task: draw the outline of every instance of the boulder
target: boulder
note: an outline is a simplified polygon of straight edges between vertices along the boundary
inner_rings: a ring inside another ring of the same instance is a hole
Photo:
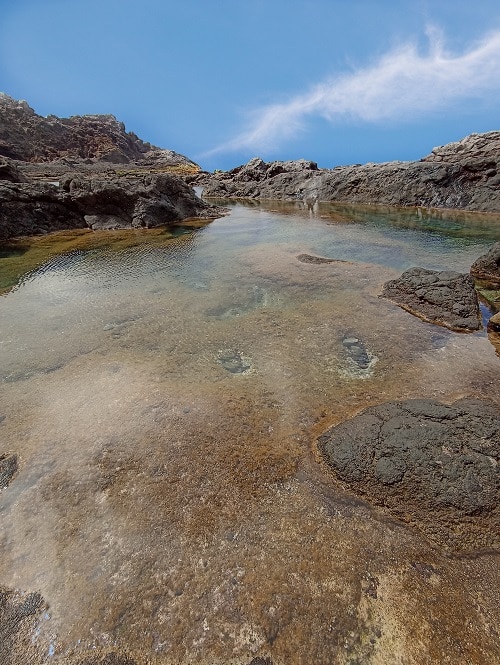
[[[496,242],[487,253],[479,257],[472,265],[470,271],[472,276],[476,278],[490,283],[497,286],[500,286],[500,242]]]
[[[59,230],[89,227],[93,229],[144,228],[166,225],[189,218],[212,218],[220,216],[223,212],[198,198],[192,189],[180,178],[166,174],[150,174],[144,173],[103,176],[71,173],[63,177],[57,185],[38,182],[16,183],[0,183],[0,240],[23,235],[30,235]]]
[[[458,538],[468,545],[490,546],[498,539],[500,479],[497,468],[500,436],[500,409],[492,403],[473,399],[462,399],[449,406],[427,398],[397,402],[390,402],[369,408],[353,418],[333,427],[318,438],[319,450],[336,477],[356,493],[379,505],[386,506],[397,516],[409,521],[419,522],[429,532]]]
[[[4,157],[0,157],[0,181],[19,182],[24,180],[18,168],[8,159]]]
[[[407,311],[428,322],[440,325],[459,332],[467,332],[479,330],[482,326],[478,300],[473,281],[469,275],[451,271],[436,271],[415,267],[406,271],[397,279],[386,282],[383,287],[382,296],[394,302]]]

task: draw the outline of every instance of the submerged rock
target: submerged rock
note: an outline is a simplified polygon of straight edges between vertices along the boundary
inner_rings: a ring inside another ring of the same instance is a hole
[[[0,455],[0,490],[8,486],[16,473],[18,469],[18,460],[16,455]]]
[[[194,217],[208,218],[220,216],[223,211],[199,199],[191,188],[181,179],[170,174],[127,173],[121,174],[86,174],[79,171],[65,174],[57,184],[52,184],[34,181],[18,183],[0,181],[0,240],[18,236],[45,233],[52,231],[81,228],[104,229],[129,228],[147,228],[164,225]]]
[[[243,355],[240,351],[233,349],[224,349],[219,351],[217,357],[218,361],[225,370],[233,374],[240,374],[247,373],[252,368],[252,364],[249,358]]]
[[[416,267],[408,270],[402,274],[400,278],[386,282],[383,287],[382,296],[394,302],[411,313],[428,322],[444,326],[453,330],[464,332],[479,330],[482,326],[478,301],[472,278],[468,275],[452,271],[434,271]]]
[[[318,438],[319,450],[338,478],[348,484],[351,489],[376,504],[387,506],[402,518],[422,522],[429,533],[441,530],[441,535],[460,538],[469,546],[493,545],[499,534],[499,518],[500,478],[498,472],[500,429],[500,409],[491,403],[472,399],[460,400],[449,406],[433,400],[417,399],[400,402],[390,402],[366,409],[361,414],[330,429]]]

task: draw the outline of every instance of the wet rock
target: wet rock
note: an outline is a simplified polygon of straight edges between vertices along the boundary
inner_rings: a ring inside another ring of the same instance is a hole
[[[476,278],[491,283],[489,284],[500,286],[500,242],[496,242],[487,253],[478,258],[471,267],[470,271],[472,276]]]
[[[496,332],[500,332],[500,312],[498,312],[489,319],[488,324],[488,330],[490,330]]]
[[[320,265],[321,264],[329,264],[337,261],[334,259],[318,256],[303,253],[297,256],[298,260],[303,263]]]
[[[130,228],[146,228],[167,225],[189,218],[207,218],[219,216],[223,211],[204,202],[196,196],[191,188],[179,178],[168,174],[152,174],[142,173],[104,176],[92,174],[69,173],[62,177],[58,186],[40,182],[10,183],[0,182],[0,240],[23,235],[30,235],[66,229],[86,228],[99,229]]]
[[[497,355],[500,357],[500,312],[493,316],[489,319],[487,328],[488,338],[491,343],[494,347]]]
[[[435,271],[416,267],[408,270],[402,274],[400,278],[385,283],[382,292],[382,296],[391,300],[409,312],[428,322],[444,326],[453,330],[464,332],[479,330],[482,326],[478,301],[472,278],[468,275],[450,271]]]
[[[218,361],[224,369],[233,374],[240,374],[248,372],[251,369],[252,365],[251,361],[239,351],[234,349],[225,349],[218,352]]]
[[[230,302],[223,302],[216,306],[209,309],[205,312],[207,316],[222,320],[234,318],[245,314],[257,309],[265,306],[267,301],[267,294],[265,290],[258,286],[254,286],[245,293],[235,295],[234,301]]]
[[[470,399],[460,400],[449,406],[432,400],[418,399],[399,402],[390,402],[366,409],[359,415],[332,428],[318,438],[318,447],[325,460],[340,480],[348,484],[351,489],[374,503],[386,506],[405,519],[414,519],[430,527],[431,533],[436,525],[482,545],[492,545],[498,537],[499,518],[500,478],[498,472],[500,429],[500,410],[493,403]]]
[[[311,209],[317,201],[334,201],[358,204],[368,204],[375,203],[398,206],[411,206],[431,208],[453,208],[496,212],[500,210],[500,173],[499,164],[500,144],[500,131],[494,131],[482,134],[472,134],[460,141],[436,148],[420,161],[340,166],[330,169],[318,169],[314,163],[303,161],[265,163],[257,159],[230,171],[214,173],[208,177],[204,174],[205,196],[298,200],[303,202],[305,207]]]
[[[16,473],[18,469],[18,460],[16,455],[0,455],[0,490],[8,486]]]

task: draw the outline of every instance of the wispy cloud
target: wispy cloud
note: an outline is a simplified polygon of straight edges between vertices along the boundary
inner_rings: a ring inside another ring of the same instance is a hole
[[[442,36],[436,28],[428,28],[429,46],[427,52],[421,53],[415,44],[407,44],[387,53],[371,66],[319,83],[304,93],[291,98],[288,102],[265,106],[250,113],[246,129],[232,139],[210,151],[206,155],[245,150],[256,152],[274,149],[306,127],[308,120],[314,116],[320,116],[332,122],[348,118],[371,122],[417,117],[450,107],[455,103],[500,91],[500,31],[493,32],[469,49],[459,54],[453,54],[446,50]]]

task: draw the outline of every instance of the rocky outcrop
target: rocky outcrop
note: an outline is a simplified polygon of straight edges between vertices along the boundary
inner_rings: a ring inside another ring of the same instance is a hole
[[[9,160],[4,158],[0,157],[0,181],[17,182],[22,182],[24,179],[16,165]]]
[[[66,229],[82,228],[103,229],[149,227],[164,225],[194,217],[215,217],[221,215],[221,210],[201,201],[178,175],[197,172],[200,168],[194,162],[175,152],[158,148],[125,131],[125,126],[112,115],[73,116],[64,120],[55,116],[41,117],[24,101],[17,101],[0,92],[0,241],[16,236],[37,234]]]
[[[464,209],[491,212],[500,212],[500,131],[493,131],[483,134],[472,134],[461,141],[436,148],[430,154],[419,161],[407,162],[369,163],[364,165],[340,166],[330,169],[318,169],[314,163],[302,161],[266,163],[256,157],[247,164],[227,172],[205,176],[205,195],[220,197],[244,197],[270,199],[301,200],[311,208],[317,201],[328,202],[333,201],[360,204],[382,204],[389,205]]]
[[[0,156],[27,162],[48,162],[60,159],[77,159],[111,163],[126,164],[137,162],[143,165],[157,165],[183,166],[192,172],[199,171],[199,166],[187,158],[173,151],[159,148],[143,141],[134,132],[126,132],[125,125],[112,115],[90,115],[62,118],[52,115],[45,117],[39,115],[24,101],[15,100],[4,93],[0,93]]]
[[[497,286],[500,286],[500,242],[497,242],[492,246],[488,252],[477,259],[471,267],[471,275],[476,278]]]
[[[471,276],[453,271],[436,271],[415,267],[404,272],[398,279],[389,281],[384,284],[382,296],[388,298],[409,312],[428,322],[444,326],[456,331],[465,332],[481,329],[482,325],[477,295],[474,286]]]
[[[79,173],[69,173],[56,183],[30,182],[12,182],[0,181],[0,241],[17,236],[37,234],[66,229],[86,228],[99,229],[130,228],[145,228],[166,225],[192,217],[213,218],[221,215],[222,211],[199,199],[191,188],[180,178],[167,174],[130,173],[122,175],[90,175]]]
[[[376,504],[386,506],[398,517],[418,523],[427,533],[467,547],[492,546],[499,537],[499,518],[500,479],[497,469],[500,434],[500,413],[495,405],[480,400],[462,399],[449,406],[432,400],[418,399],[399,402],[390,402],[367,409],[357,416],[330,429],[318,439],[319,450],[337,478],[345,483],[354,491]]]

